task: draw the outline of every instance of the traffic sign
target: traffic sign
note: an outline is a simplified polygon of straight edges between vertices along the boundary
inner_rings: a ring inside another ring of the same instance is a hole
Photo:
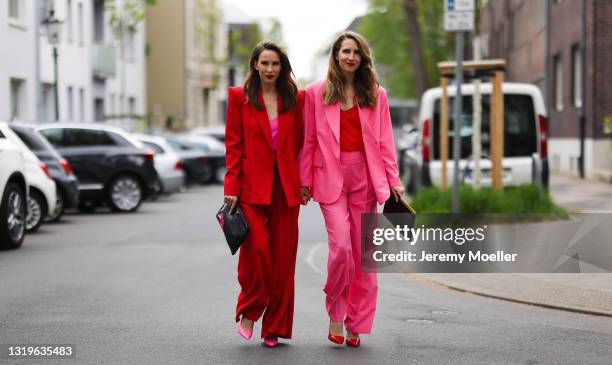
[[[444,29],[449,32],[469,32],[474,30],[474,0],[445,0]]]
[[[447,11],[474,11],[475,7],[475,3],[474,0],[446,0],[446,4],[445,9]]]

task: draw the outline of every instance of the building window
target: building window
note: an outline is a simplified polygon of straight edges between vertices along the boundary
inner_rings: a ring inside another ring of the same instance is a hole
[[[94,98],[94,117],[96,122],[100,122],[104,121],[104,100],[100,98],[96,98],[95,100]]]
[[[55,113],[54,106],[55,99],[54,88],[54,84],[50,83],[42,83],[42,104],[41,119],[44,121],[53,121]]]
[[[554,98],[555,108],[558,112],[563,110],[563,73],[561,55],[556,55],[553,60],[553,64],[554,86],[553,85],[554,93]]]
[[[209,119],[210,111],[210,89],[206,88],[204,88],[202,94],[203,110],[204,122],[203,120],[205,126],[211,124]]]
[[[572,95],[573,103],[576,108],[580,108],[582,105],[582,53],[580,47],[581,46],[577,44],[572,47]]]
[[[9,0],[9,11],[8,13],[10,18],[14,20],[20,21],[22,18],[22,8],[23,4],[22,0]]]
[[[79,2],[78,7],[77,14],[78,20],[77,18],[78,24],[77,32],[78,38],[78,43],[81,47],[82,46],[84,42],[83,41],[84,37],[83,36],[84,31],[83,24],[84,19],[83,18],[83,4]]]
[[[136,101],[135,97],[129,97],[128,100],[128,109],[130,116],[134,116],[136,113]]]
[[[26,29],[25,8],[26,4],[24,0],[8,0],[8,24],[18,28],[24,30]]]
[[[104,19],[104,0],[95,0],[93,4],[94,9],[93,10],[93,39],[94,43],[104,43],[104,34],[105,30]]]
[[[85,120],[85,93],[83,88],[80,88],[79,91],[79,106],[80,104],[79,113],[79,122],[84,122]]]
[[[70,85],[67,89],[67,91],[68,119],[70,121],[74,121],[74,106],[73,93],[73,89]]]
[[[67,41],[68,43],[72,43],[73,37],[73,23],[72,4],[72,0],[67,0],[66,5],[66,15],[65,24],[67,36]]]
[[[112,92],[110,95],[110,115],[114,115],[116,114],[115,97],[115,96]]]
[[[10,105],[11,109],[10,110],[11,120],[16,120],[23,119],[24,115],[25,94],[24,91],[24,80],[14,78],[10,78],[10,88],[11,98]]]

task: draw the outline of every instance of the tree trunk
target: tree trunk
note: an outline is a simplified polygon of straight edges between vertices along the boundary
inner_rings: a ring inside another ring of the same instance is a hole
[[[417,5],[417,0],[402,0],[406,21],[406,31],[410,38],[410,49],[415,85],[415,95],[418,101],[428,87],[427,72],[424,61],[424,53],[421,41],[421,34],[418,22]]]

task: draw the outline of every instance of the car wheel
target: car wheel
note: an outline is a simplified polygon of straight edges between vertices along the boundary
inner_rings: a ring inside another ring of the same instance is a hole
[[[224,166],[218,167],[215,173],[215,180],[218,182],[222,183],[224,182],[224,178],[227,171],[226,167]]]
[[[9,183],[6,187],[0,206],[0,246],[3,248],[9,248],[14,249],[20,247],[25,236],[26,218],[26,206],[25,195],[22,189],[17,185],[13,183]]]
[[[55,210],[51,212],[44,218],[44,222],[46,223],[53,222],[58,222],[61,218],[64,212],[64,198],[63,194],[59,190],[57,193],[56,206]]]
[[[136,210],[142,202],[143,198],[143,193],[141,185],[137,178],[133,175],[129,174],[122,174],[112,179],[108,187],[107,192],[108,203],[112,210],[120,212],[131,212]]]
[[[47,212],[46,202],[44,196],[36,190],[31,190],[27,201],[28,209],[26,219],[26,228],[27,232],[36,232],[40,227]]]
[[[208,184],[209,183],[213,180],[215,176],[215,172],[212,166],[208,164],[206,164],[203,169],[200,175],[200,183],[204,184]]]

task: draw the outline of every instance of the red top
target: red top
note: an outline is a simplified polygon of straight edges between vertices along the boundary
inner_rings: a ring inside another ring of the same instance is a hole
[[[354,106],[346,111],[340,110],[340,142],[341,150],[346,151],[364,151],[364,144],[357,105]]]

